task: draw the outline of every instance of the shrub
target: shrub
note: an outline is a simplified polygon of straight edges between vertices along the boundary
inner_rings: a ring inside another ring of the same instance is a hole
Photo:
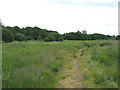
[[[32,36],[27,36],[26,39],[29,40],[33,40]]]
[[[53,36],[47,36],[49,37],[45,38],[45,42],[51,41],[55,41],[55,37]]]
[[[63,41],[64,40],[63,37],[59,37],[59,41]]]
[[[20,41],[25,41],[26,39],[25,35],[21,34],[22,33],[17,33],[15,36],[15,40]]]
[[[53,36],[48,36],[48,40],[51,41],[55,41],[55,37]]]
[[[41,40],[42,39],[40,35],[38,36],[38,40]]]
[[[89,47],[88,48],[96,45],[96,43],[95,42],[89,43],[91,42],[83,42],[83,46]]]
[[[59,68],[63,66],[62,65],[60,62],[52,62],[48,64],[48,66],[52,71],[57,72],[58,72]]]
[[[118,35],[117,37],[116,35],[116,40],[120,40],[120,35]]]
[[[2,40],[6,42],[10,42],[14,41],[14,36],[12,32],[11,31],[4,28],[2,30]]]
[[[45,38],[45,42],[49,41],[49,39],[47,38]]]
[[[101,43],[98,45],[103,47],[104,46],[110,46],[112,44],[109,42],[102,42],[104,43]]]

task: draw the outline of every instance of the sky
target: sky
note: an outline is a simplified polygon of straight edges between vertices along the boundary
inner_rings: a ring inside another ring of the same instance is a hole
[[[107,35],[118,35],[118,1],[120,0],[0,0],[0,18],[5,26],[19,26],[20,28],[30,26],[32,27],[37,26],[40,28],[50,30],[57,31],[62,34],[64,33],[80,31],[85,30],[83,29],[87,30],[87,33],[90,34],[95,33],[99,33]]]

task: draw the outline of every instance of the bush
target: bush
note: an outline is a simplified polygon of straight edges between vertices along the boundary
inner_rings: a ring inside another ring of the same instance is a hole
[[[32,36],[27,36],[26,39],[29,40],[33,40]]]
[[[55,37],[53,36],[48,36],[49,41],[55,41]]]
[[[117,37],[116,35],[116,40],[120,40],[120,35],[118,35]]]
[[[45,42],[49,41],[49,39],[47,38],[45,38]]]
[[[81,64],[81,67],[85,67],[81,69],[83,73],[83,82],[85,87],[96,88],[113,88],[118,87],[118,61],[117,63],[118,57],[118,52],[117,43],[114,44],[114,42],[104,41],[103,41],[96,43],[96,46],[94,47],[90,47],[87,52],[88,53],[86,53],[82,56],[82,60],[84,60],[80,62],[84,64]],[[89,45],[84,44],[87,46]]]
[[[25,41],[26,39],[25,35],[21,34],[22,33],[17,33],[15,36],[15,40],[20,41]]]
[[[96,43],[94,42],[90,43],[92,42],[83,42],[83,46],[89,47],[88,48],[96,45]]]
[[[55,37],[53,36],[47,36],[49,37],[45,38],[45,42],[50,41],[55,41]]]
[[[64,40],[63,37],[59,37],[59,41],[63,41]]]
[[[41,40],[42,39],[40,35],[38,36],[38,40]]]
[[[110,46],[112,44],[109,42],[102,42],[104,43],[101,43],[98,45],[103,47],[104,46]]]
[[[6,42],[10,42],[14,41],[14,36],[12,32],[11,31],[4,28],[2,30],[2,40]]]
[[[48,66],[52,71],[57,72],[58,72],[60,67],[62,67],[62,64],[59,62],[52,62],[48,64]]]

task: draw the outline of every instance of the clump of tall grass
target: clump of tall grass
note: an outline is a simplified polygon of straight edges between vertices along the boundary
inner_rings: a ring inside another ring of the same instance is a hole
[[[118,86],[118,60],[117,62],[118,58],[118,52],[117,43],[114,47],[113,43],[109,42],[101,42],[97,45],[99,46],[96,46],[89,48],[87,54],[83,55],[83,57],[87,57],[87,59],[82,58],[85,60],[80,63],[84,63],[80,66],[83,67],[84,67],[82,73],[83,71],[83,82],[85,86],[85,87],[100,88],[117,88]],[[104,46],[106,47],[101,47],[101,45]],[[86,67],[83,65],[87,65]]]
[[[99,43],[99,46],[103,46],[101,47],[106,46],[110,46],[112,44],[110,42],[106,41]]]
[[[65,54],[67,57],[68,53],[70,53],[74,55],[75,52],[76,54],[78,50],[79,49],[75,47],[76,45],[79,46],[83,47],[81,41],[72,41],[56,42],[52,42],[34,41],[28,41],[30,42],[25,43],[27,42],[8,43],[4,43],[3,46],[3,51],[2,55],[3,55],[2,61],[3,71],[3,75],[2,73],[3,79],[2,77],[3,85],[2,83],[3,88],[52,88],[56,86],[56,81],[57,83],[58,77],[57,76],[59,72],[63,65],[64,58]],[[63,52],[60,52],[61,51]]]
[[[3,79],[2,77],[3,84],[3,88],[50,88],[54,87],[57,81],[57,73],[62,66],[62,61],[64,60],[63,55],[64,57],[64,53],[58,53],[60,49],[61,51],[60,44],[59,46],[55,43],[47,43],[47,45],[44,44],[46,43],[38,42],[31,41],[27,43],[23,42],[14,43],[7,44],[3,44],[3,56],[2,60],[3,66],[3,75],[2,73]]]

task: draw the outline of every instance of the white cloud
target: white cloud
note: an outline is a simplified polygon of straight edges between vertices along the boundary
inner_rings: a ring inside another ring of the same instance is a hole
[[[87,33],[98,33],[109,34],[111,35],[116,34],[117,36],[117,26],[109,26],[107,25],[117,24],[118,14],[117,7],[110,8],[102,7],[98,7],[82,6],[78,6],[65,4],[61,4],[49,3],[51,1],[45,0],[18,0],[20,1],[14,0],[2,0],[1,3],[0,8],[1,14],[0,12],[0,17],[4,24],[9,26],[13,26],[17,25],[21,27],[30,26],[37,26],[41,28],[45,28],[49,30],[55,30],[61,33],[70,32],[74,32],[80,30],[81,32],[84,28],[85,29],[89,32]]]

